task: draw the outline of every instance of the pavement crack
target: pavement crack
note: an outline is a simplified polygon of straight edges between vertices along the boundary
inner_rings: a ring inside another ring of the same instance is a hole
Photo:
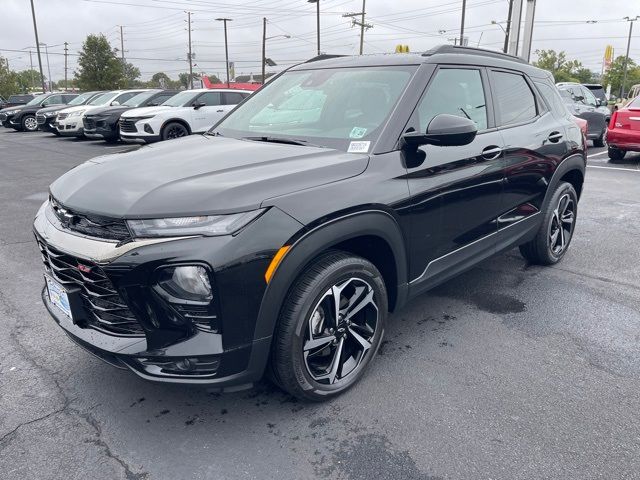
[[[50,417],[58,414],[63,412],[69,406],[65,402],[64,406],[49,413],[40,417],[18,424],[16,427],[1,437],[0,438],[0,452],[4,447],[6,442],[8,442],[17,432],[21,428],[25,426],[45,420]]]

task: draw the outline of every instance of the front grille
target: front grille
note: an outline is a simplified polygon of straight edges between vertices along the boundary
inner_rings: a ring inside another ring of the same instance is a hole
[[[68,117],[68,113],[60,113],[57,115],[57,119],[60,120],[64,119]]]
[[[136,126],[135,124],[138,119],[134,118],[127,118],[125,119],[120,119],[119,123],[121,131],[127,133],[134,133],[138,131]]]
[[[90,130],[92,130],[96,128],[96,123],[94,119],[89,117],[84,117],[83,120],[84,128]]]
[[[0,114],[0,121],[4,122],[5,120],[6,122],[7,116],[6,114]]]
[[[51,197],[50,205],[54,213],[64,228],[92,237],[111,240],[124,241],[128,240],[132,237],[125,220],[90,214],[79,213],[71,210],[61,205]]]
[[[144,331],[142,327],[121,297],[101,267],[95,263],[84,260],[65,253],[45,243],[39,236],[37,240],[42,257],[46,272],[66,288],[79,287],[84,306],[89,318],[85,326],[109,334],[121,336],[144,336]]]
[[[36,117],[38,125],[42,125],[46,123],[46,118],[45,116],[41,114],[37,114]]]
[[[193,322],[197,326],[206,331],[210,331],[215,333],[219,333],[219,326],[217,316],[210,305],[177,304],[172,304],[181,316]]]

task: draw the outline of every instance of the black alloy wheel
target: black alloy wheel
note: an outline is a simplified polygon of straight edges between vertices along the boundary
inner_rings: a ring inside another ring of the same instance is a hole
[[[285,302],[274,340],[270,371],[272,377],[279,386],[298,398],[316,401],[325,400],[341,393],[349,388],[361,378],[381,343],[387,311],[387,296],[385,286],[381,275],[374,265],[365,259],[342,252],[332,251],[320,257],[295,281],[293,289]]]
[[[548,265],[554,264],[561,260],[566,253],[572,239],[576,223],[578,199],[574,188],[569,182],[561,182],[553,194],[546,208],[543,212],[544,217],[536,236],[533,240],[520,246],[520,251],[524,258],[533,264]]]
[[[610,146],[608,148],[608,156],[611,162],[612,161],[618,161],[623,159],[626,154],[626,151]]]
[[[188,130],[183,124],[176,122],[171,122],[164,127],[162,131],[162,139],[165,140],[174,139],[190,135],[189,134]]]

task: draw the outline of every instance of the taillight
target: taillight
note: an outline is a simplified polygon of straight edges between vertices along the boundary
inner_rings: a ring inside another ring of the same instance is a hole
[[[610,120],[609,124],[609,128],[612,129],[615,127],[618,114],[618,112],[616,111],[614,111]]]

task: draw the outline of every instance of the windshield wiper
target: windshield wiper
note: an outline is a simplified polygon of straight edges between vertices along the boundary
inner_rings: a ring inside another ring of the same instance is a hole
[[[287,138],[267,136],[256,136],[254,137],[242,137],[246,140],[257,141],[273,143],[277,143],[294,145],[309,146],[319,147],[320,146],[311,144],[304,140],[300,140]]]

